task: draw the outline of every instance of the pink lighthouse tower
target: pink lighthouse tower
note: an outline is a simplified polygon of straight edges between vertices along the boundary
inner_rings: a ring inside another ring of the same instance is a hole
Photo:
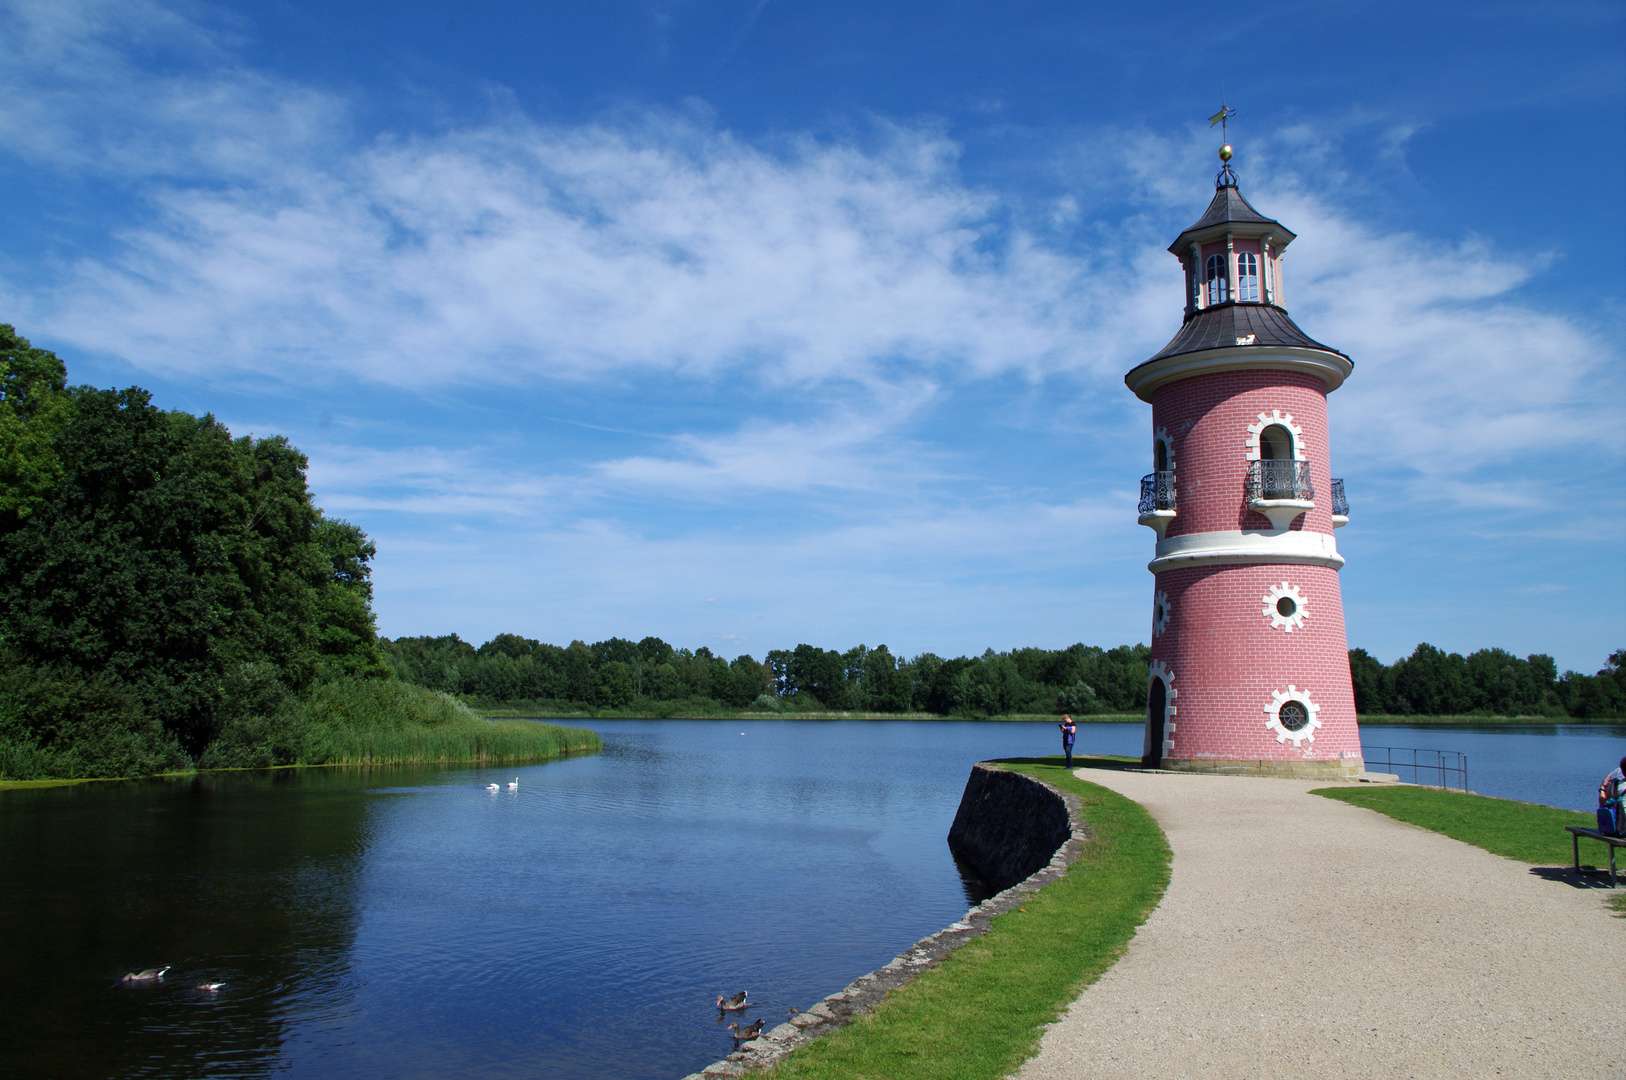
[[[1156,531],[1151,666],[1143,763],[1149,767],[1206,772],[1335,776],[1363,770],[1339,585],[1340,556],[1333,531],[1348,521],[1341,481],[1330,476],[1327,396],[1352,373],[1350,358],[1304,334],[1283,307],[1282,258],[1296,234],[1253,208],[1238,190],[1226,144],[1212,204],[1169,248],[1186,270],[1184,325],[1164,349],[1126,374],[1128,388],[1152,406],[1153,472],[1143,480],[1138,521]]]

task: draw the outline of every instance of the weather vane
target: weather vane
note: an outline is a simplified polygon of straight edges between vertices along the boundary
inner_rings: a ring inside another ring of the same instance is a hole
[[[1234,152],[1228,141],[1228,120],[1236,115],[1236,110],[1225,105],[1222,93],[1222,105],[1220,110],[1210,117],[1210,128],[1217,124],[1222,125],[1222,139],[1224,144],[1217,153],[1222,162],[1222,167],[1217,178],[1217,183],[1234,185],[1236,181],[1229,164]]]

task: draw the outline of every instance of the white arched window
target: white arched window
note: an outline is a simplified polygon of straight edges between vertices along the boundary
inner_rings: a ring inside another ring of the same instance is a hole
[[[1208,302],[1212,305],[1226,302],[1229,298],[1229,285],[1226,255],[1217,253],[1208,257],[1206,264],[1206,274],[1208,286]]]
[[[1261,460],[1290,460],[1295,457],[1292,433],[1284,426],[1272,423],[1261,431],[1259,437],[1259,456]]]
[[[1243,302],[1259,302],[1258,258],[1252,252],[1242,252],[1237,255],[1238,274],[1237,291],[1237,300]]]

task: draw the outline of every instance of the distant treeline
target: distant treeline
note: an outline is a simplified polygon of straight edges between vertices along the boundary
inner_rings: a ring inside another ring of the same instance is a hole
[[[807,645],[729,660],[706,649],[675,648],[657,637],[555,645],[504,633],[477,647],[454,635],[380,640],[383,657],[404,681],[461,697],[475,707],[566,714],[594,711],[646,716],[713,715],[732,710],[779,712],[838,711],[973,717],[1018,714],[1137,714],[1145,709],[1150,650],[1143,644],[1106,649],[1078,644],[1059,650],[1028,648],[948,659],[929,653],[902,659],[883,646],[858,645],[842,653]],[[1422,643],[1411,656],[1386,666],[1359,648],[1350,652],[1357,708],[1363,714],[1548,716],[1594,719],[1626,714],[1626,649],[1611,655],[1608,668],[1593,675],[1558,673],[1552,658],[1536,654],[1522,660],[1501,649],[1482,650],[1464,658]]]
[[[1145,708],[1149,651],[1144,644],[1107,649],[1079,644],[1060,650],[1029,648],[950,659],[927,653],[905,660],[885,648],[859,645],[840,653],[808,645],[768,652],[762,662],[747,654],[728,660],[705,649],[676,648],[653,636],[636,642],[616,637],[590,645],[577,641],[562,647],[503,633],[477,648],[454,635],[381,640],[383,655],[403,680],[463,697],[478,707],[531,709],[564,713],[599,709],[653,715],[706,715],[727,709],[990,716],[1018,713],[1137,713]]]
[[[1626,715],[1626,649],[1610,654],[1607,666],[1592,676],[1566,670],[1561,676],[1552,657],[1536,653],[1522,659],[1502,649],[1484,649],[1465,656],[1420,643],[1411,655],[1386,666],[1360,648],[1349,652],[1357,711],[1362,714],[1425,715],[1458,715],[1475,714],[1585,719],[1614,718]]]

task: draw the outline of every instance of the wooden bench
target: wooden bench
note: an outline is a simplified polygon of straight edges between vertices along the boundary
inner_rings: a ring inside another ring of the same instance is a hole
[[[1584,836],[1598,840],[1606,844],[1609,849],[1609,871],[1611,888],[1615,888],[1617,883],[1616,858],[1615,853],[1616,849],[1626,845],[1626,837],[1604,834],[1593,828],[1573,826],[1564,826],[1572,835],[1572,845],[1574,856],[1574,867],[1578,875],[1580,871],[1578,847],[1579,839]]]

